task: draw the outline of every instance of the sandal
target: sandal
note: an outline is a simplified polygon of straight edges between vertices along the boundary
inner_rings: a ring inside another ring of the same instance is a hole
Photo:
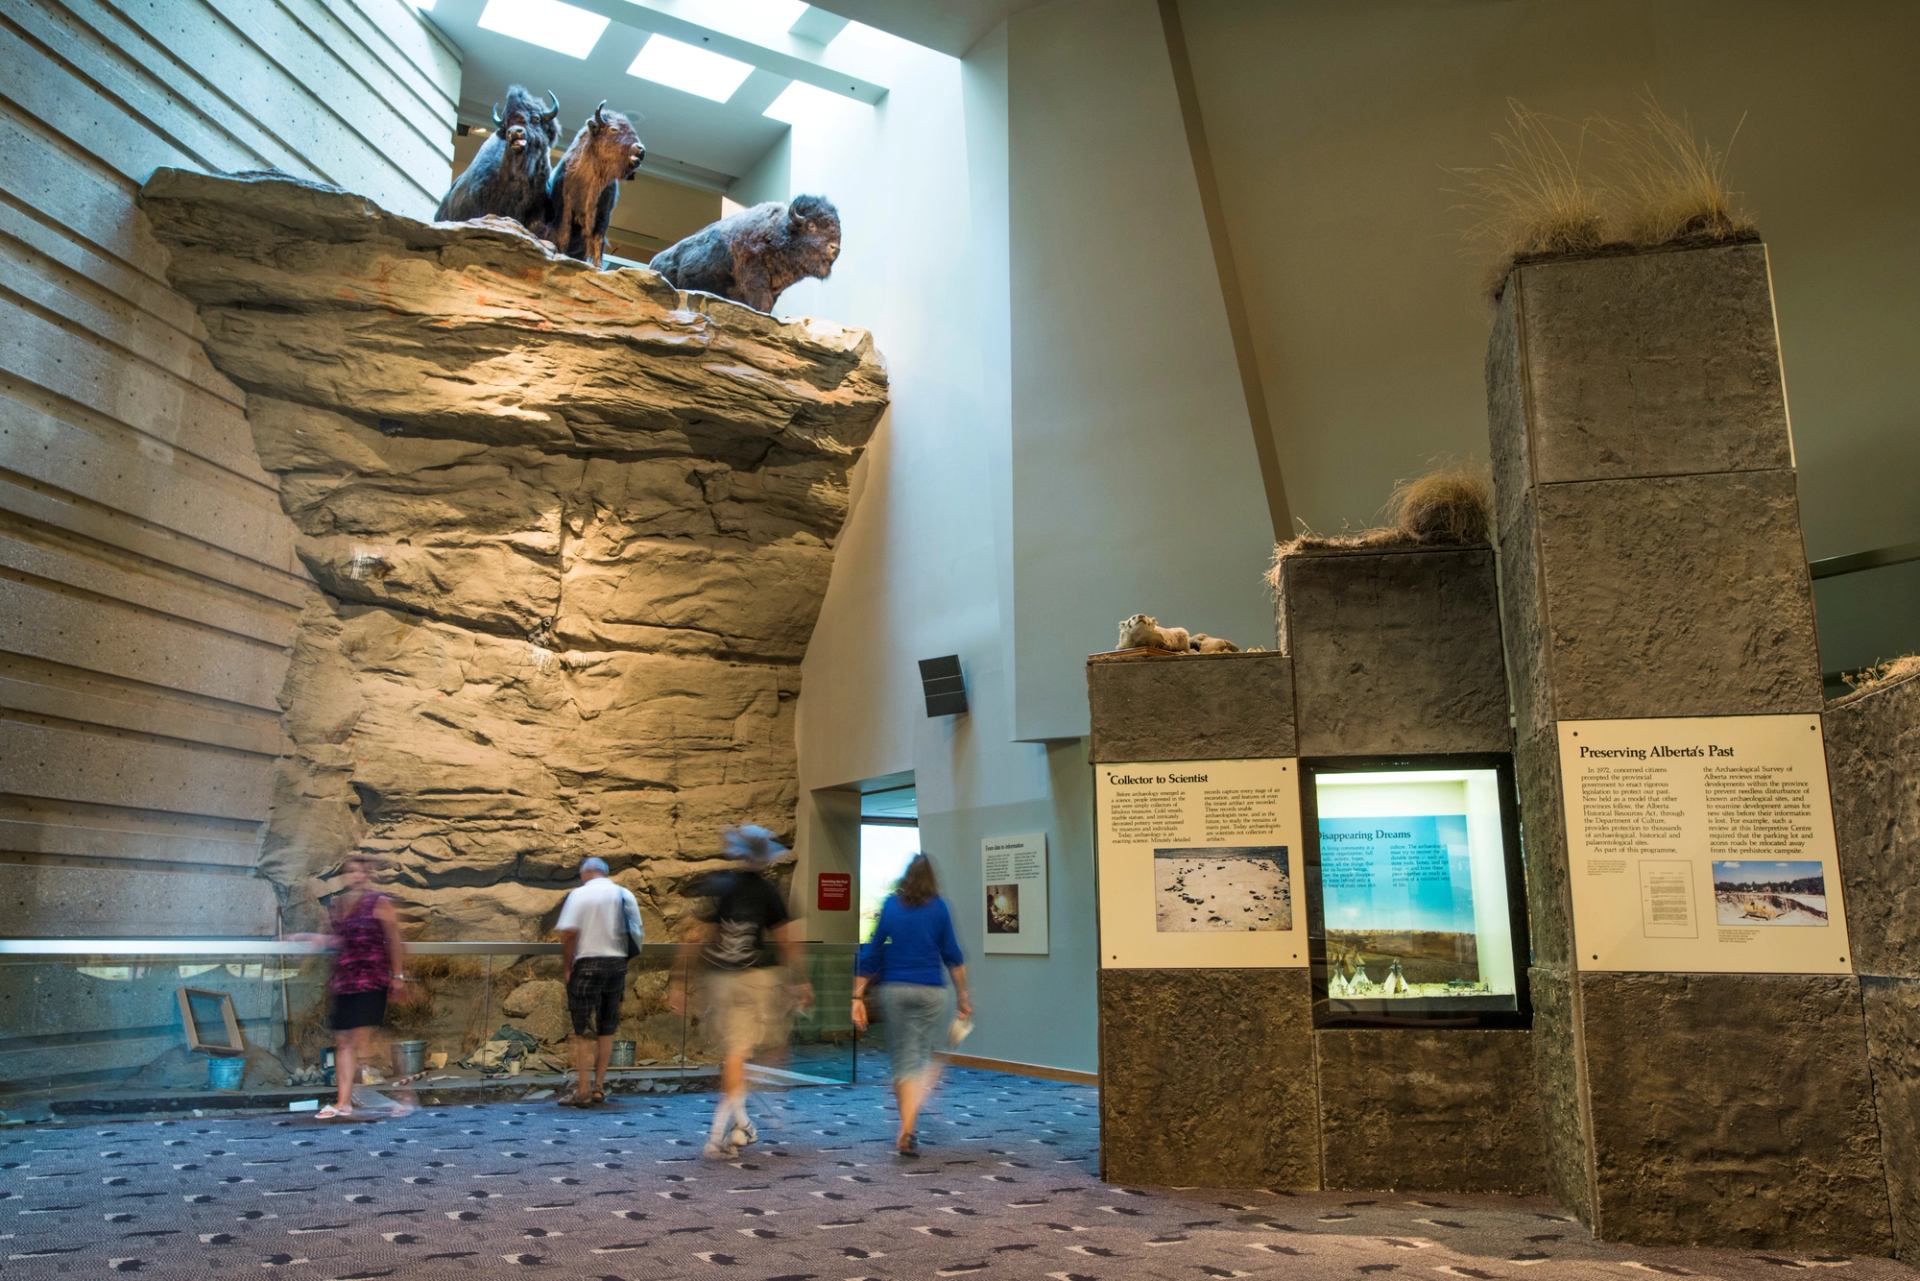
[[[603,1089],[593,1090],[589,1098],[590,1103],[595,1106],[605,1105],[611,1101],[607,1092]]]
[[[315,1115],[315,1119],[321,1121],[350,1120],[357,1119],[351,1107],[342,1108],[335,1105],[327,1105],[319,1110]]]

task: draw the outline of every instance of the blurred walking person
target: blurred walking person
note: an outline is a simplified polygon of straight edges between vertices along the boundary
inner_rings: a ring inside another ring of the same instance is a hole
[[[961,1020],[970,1019],[972,1011],[964,962],[946,901],[940,896],[931,862],[923,851],[912,858],[893,892],[883,902],[872,934],[859,951],[853,991],[852,1020],[862,1032],[869,1024],[865,995],[870,987],[878,987],[900,1120],[896,1151],[906,1157],[920,1154],[916,1122],[939,1077],[934,1052],[948,1026],[946,976],[951,975],[957,1014]]]
[[[577,1081],[573,1093],[560,1101],[563,1106],[590,1108],[607,1102],[606,1077],[625,992],[628,962],[642,946],[643,926],[634,894],[610,878],[608,863],[596,856],[582,861],[579,873],[581,885],[567,894],[555,927],[563,942],[563,975],[572,1030],[571,1047]]]
[[[399,1001],[403,996],[405,952],[391,898],[373,887],[376,864],[371,856],[354,852],[343,861],[347,887],[328,903],[329,927],[326,934],[295,934],[293,940],[323,944],[334,952],[334,967],[328,983],[329,1009],[328,1020],[335,1044],[336,1101],[316,1113],[318,1120],[354,1120],[353,1093],[363,1066],[372,1056],[385,1022],[389,1000]],[[396,1102],[391,1112],[411,1111],[411,1102]]]
[[[811,986],[804,976],[803,958],[788,907],[778,888],[764,875],[767,868],[787,852],[767,828],[749,825],[729,830],[724,837],[727,855],[736,862],[730,871],[702,876],[689,891],[708,900],[697,914],[699,926],[685,937],[669,991],[670,1009],[684,1011],[690,971],[698,974],[703,1022],[722,1055],[722,1090],[703,1151],[708,1158],[730,1160],[759,1136],[746,1108],[746,1064],[753,1053],[783,1029],[787,1009],[805,1009],[811,1002]]]

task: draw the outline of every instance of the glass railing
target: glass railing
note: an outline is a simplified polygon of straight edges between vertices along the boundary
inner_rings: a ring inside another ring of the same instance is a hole
[[[111,1114],[301,1107],[330,1098],[335,1090],[326,993],[331,957],[316,945],[262,940],[0,940],[0,1120],[59,1120]],[[405,997],[389,1003],[386,1025],[362,1082],[377,1097],[410,1092],[426,1103],[532,1097],[569,1088],[569,1027],[558,943],[409,941]],[[717,1079],[718,1055],[705,1034],[698,974],[684,1011],[670,1009],[668,990],[678,948],[650,944],[630,964],[608,1085],[615,1094],[710,1088]],[[820,997],[807,1010],[782,1009],[751,1069],[761,1087],[852,1082],[856,1047],[846,1009],[854,949],[849,945],[808,945],[806,973]]]

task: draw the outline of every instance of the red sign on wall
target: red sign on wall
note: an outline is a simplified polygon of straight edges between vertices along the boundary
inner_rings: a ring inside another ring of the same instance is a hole
[[[822,872],[817,874],[817,909],[825,911],[838,911],[849,910],[852,905],[852,877],[850,873],[840,872]]]

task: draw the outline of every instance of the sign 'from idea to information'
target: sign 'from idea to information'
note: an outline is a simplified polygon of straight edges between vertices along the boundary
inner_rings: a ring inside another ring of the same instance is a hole
[[[1807,714],[1560,722],[1559,735],[1577,963],[1584,970],[1660,972],[1847,973],[1851,966],[1820,717]]]
[[[1301,817],[1297,762],[1291,758],[1102,764],[1095,766],[1101,965],[1106,968],[1231,968],[1305,966],[1308,962],[1302,874]]]

